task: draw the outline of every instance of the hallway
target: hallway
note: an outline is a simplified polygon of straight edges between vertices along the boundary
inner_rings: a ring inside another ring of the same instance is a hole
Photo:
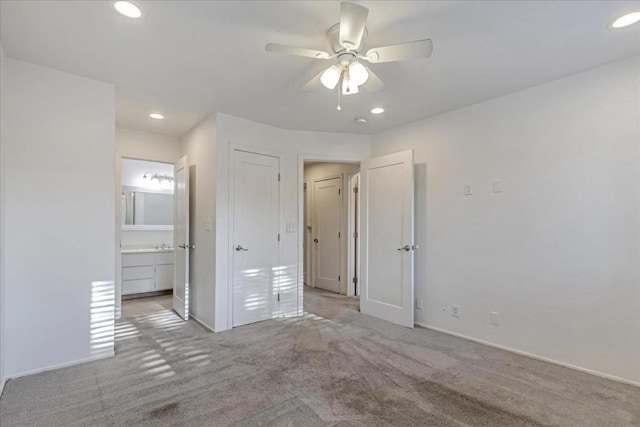
[[[40,426],[201,425],[418,425],[456,426],[464,425],[517,426],[521,425],[612,426],[638,425],[640,418],[640,389],[631,387],[425,329],[407,329],[357,313],[352,299],[305,288],[305,307],[308,311],[303,317],[265,321],[218,334],[209,333],[192,321],[184,322],[171,310],[122,319],[117,324],[116,357],[9,381],[1,401],[0,424],[6,427],[19,425]]]

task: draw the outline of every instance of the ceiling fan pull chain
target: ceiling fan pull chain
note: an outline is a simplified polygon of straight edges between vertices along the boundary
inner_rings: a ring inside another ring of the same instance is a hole
[[[337,111],[341,111],[341,100],[342,84],[344,72],[341,75],[341,77],[337,86],[338,101],[337,110]]]

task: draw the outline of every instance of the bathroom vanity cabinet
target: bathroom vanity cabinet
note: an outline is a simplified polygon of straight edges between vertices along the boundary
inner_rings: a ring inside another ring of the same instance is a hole
[[[169,290],[173,288],[174,280],[174,250],[152,249],[147,250],[135,249],[134,250],[122,250],[122,295],[130,295],[134,294]]]

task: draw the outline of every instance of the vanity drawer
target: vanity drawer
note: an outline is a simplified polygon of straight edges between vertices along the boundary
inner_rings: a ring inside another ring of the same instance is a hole
[[[154,292],[154,279],[129,280],[122,281],[122,294],[125,295],[141,293],[150,292]]]
[[[145,279],[154,279],[154,270],[155,270],[154,266],[143,266],[141,267],[126,267],[122,269],[122,280],[124,281],[128,280]]]
[[[142,253],[140,254],[122,254],[122,267],[141,266],[154,266],[154,253]]]
[[[170,252],[172,253],[159,253],[155,254],[155,264],[157,265],[170,264],[174,264],[174,253]]]

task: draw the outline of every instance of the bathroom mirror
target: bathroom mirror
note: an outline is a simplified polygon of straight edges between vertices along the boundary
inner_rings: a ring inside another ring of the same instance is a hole
[[[128,187],[122,186],[122,201],[121,205],[122,211],[122,230],[173,230],[173,192],[169,190],[153,190],[144,188]]]

